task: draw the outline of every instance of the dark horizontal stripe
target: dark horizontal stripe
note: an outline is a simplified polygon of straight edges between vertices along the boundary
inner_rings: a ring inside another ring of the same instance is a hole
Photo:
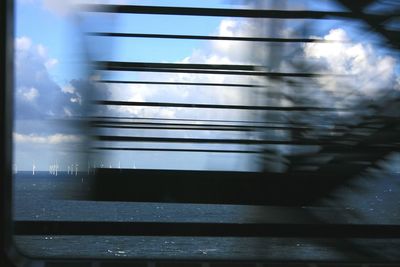
[[[400,225],[360,225],[338,224],[297,224],[293,223],[283,224],[261,224],[257,223],[249,224],[219,223],[182,223],[150,222],[104,222],[60,221],[14,221],[14,234],[19,235],[106,235],[129,236],[198,236],[221,237],[277,237],[338,238],[400,238]]]
[[[186,143],[209,144],[227,144],[250,145],[293,145],[316,146],[322,146],[329,147],[329,151],[332,153],[338,152],[343,153],[354,151],[365,152],[363,153],[374,152],[376,153],[384,151],[384,152],[392,151],[399,148],[399,145],[392,145],[388,146],[384,143],[377,143],[370,146],[363,145],[363,146],[356,145],[353,140],[345,140],[348,142],[340,142],[336,140],[320,140],[316,138],[310,139],[284,140],[277,140],[259,139],[255,140],[251,139],[209,138],[185,138],[163,137],[124,136],[108,135],[94,135],[92,137],[100,141],[119,142],[138,142],[161,143]]]
[[[206,149],[182,149],[154,148],[145,148],[123,147],[93,147],[94,150],[105,150],[126,151],[138,151],[159,152],[182,152],[209,153],[227,153],[248,154],[253,154],[262,152],[263,151],[251,150],[228,150]]]
[[[94,101],[95,104],[104,105],[127,106],[133,106],[156,107],[161,107],[184,108],[198,108],[221,109],[249,110],[255,110],[278,111],[337,111],[340,109],[332,108],[319,107],[305,106],[289,107],[269,106],[257,106],[235,105],[207,104],[174,103],[160,102],[144,102],[124,101],[102,100]]]
[[[206,86],[227,87],[242,87],[255,88],[266,87],[266,85],[260,85],[244,84],[224,83],[225,84],[217,83],[201,83],[181,82],[167,82],[147,81],[135,81],[115,80],[99,80],[95,82],[101,83],[105,83],[124,84],[138,84],[159,85],[174,85],[195,86]]]
[[[133,33],[125,33],[103,32],[89,32],[88,35],[93,36],[121,37],[138,38],[147,38],[170,39],[209,40],[232,41],[238,41],[261,42],[268,42],[291,43],[326,43],[343,42],[341,41],[327,40],[323,39],[311,38],[278,38],[256,37],[246,37],[224,36],[212,36],[190,35],[164,34],[155,34]]]
[[[355,167],[359,172],[359,166],[348,164],[341,164],[319,171],[291,171],[283,173],[263,172],[208,171],[180,170],[121,169],[96,169],[96,175],[92,181],[90,198],[95,201],[142,202],[162,203],[215,204],[260,205],[275,206],[292,206],[299,207],[313,205],[318,201],[329,196],[349,180],[349,172],[353,172]]]
[[[280,122],[267,122],[261,121],[239,120],[228,120],[206,119],[200,119],[178,118],[168,118],[146,117],[139,117],[107,116],[93,116],[91,117],[87,117],[87,119],[96,119],[117,120],[148,120],[153,121],[151,120],[158,121],[181,121],[202,122],[215,122],[236,123],[251,123],[260,124],[273,123],[280,124]]]
[[[250,128],[246,128],[224,127],[206,127],[184,126],[151,126],[129,125],[117,125],[97,124],[93,124],[94,127],[101,128],[122,129],[133,129],[154,130],[180,130],[201,131],[224,131],[245,132],[252,131],[254,130]]]
[[[165,69],[191,69],[202,70],[200,69],[209,70],[225,70],[248,71],[252,71],[262,66],[245,65],[229,64],[205,64],[183,63],[165,63],[143,62],[131,62],[109,61],[94,61],[93,63],[96,65],[104,65],[110,68],[130,68],[135,69],[133,68],[146,69],[158,69],[156,68]]]
[[[100,135],[96,135],[95,138],[101,141],[129,142],[150,142],[173,143],[196,143],[219,144],[245,144],[249,145],[270,144],[292,144],[295,142],[289,141],[262,140],[237,139],[222,139],[200,138],[180,138],[158,137],[147,137],[125,136],[116,136]]]
[[[236,75],[257,76],[280,77],[314,77],[318,75],[316,75],[305,73],[291,74],[293,73],[276,73],[257,71],[236,71],[214,70],[207,70],[185,69],[158,68],[143,68],[135,67],[131,68],[123,67],[114,67],[97,65],[96,68],[97,70],[120,71],[150,72],[171,73],[180,73],[203,74],[227,75]]]
[[[195,152],[208,153],[206,152],[213,153],[241,153],[248,154],[261,153],[265,153],[265,151],[259,150],[237,150],[229,149],[225,150],[221,149],[189,149],[181,148],[183,149],[167,148],[149,148],[127,147],[94,147],[91,149],[100,150],[105,150],[128,151],[134,151],[165,152]],[[381,149],[365,149],[358,152],[358,153],[363,153],[358,156],[362,159],[364,158],[369,159],[371,153],[379,152]],[[350,159],[354,158],[352,154],[357,152],[353,151],[349,151],[348,149],[345,151],[337,151],[348,154]],[[295,158],[293,156],[289,158]]]
[[[96,120],[94,120],[90,123],[99,124],[104,124],[127,125],[146,125],[153,126],[157,125],[162,126],[183,126],[214,127],[231,127],[240,128],[263,129],[268,129],[291,130],[316,130],[315,128],[308,126],[297,126],[299,127],[291,126],[265,126],[261,125],[239,124],[208,124],[188,123],[156,122],[146,122],[138,121],[140,122],[118,121]],[[325,129],[331,131],[336,131],[339,129]],[[323,129],[317,129],[318,130],[325,130]],[[289,122],[287,125],[291,125]],[[275,124],[280,124],[279,122]],[[173,120],[175,119],[170,119]]]
[[[248,139],[227,139],[199,138],[187,138],[153,137],[131,136],[125,136],[103,135],[95,135],[94,138],[101,141],[122,142],[144,142],[167,143],[188,143],[211,144],[231,144],[254,145],[261,145],[265,144],[276,145],[304,145],[319,146],[317,145],[333,146],[338,148],[347,147],[351,147],[351,145],[341,144],[337,144],[333,142],[317,140],[295,140],[291,141],[287,140],[274,140],[260,139],[256,140]]]
[[[293,19],[318,19],[341,18],[358,18],[359,16],[355,13],[344,11],[323,11],[301,10],[272,10],[250,9],[233,9],[211,8],[181,7],[155,6],[131,5],[117,5],[95,4],[83,4],[79,6],[82,10],[90,12],[120,13],[139,14],[166,15],[177,15],[200,16],[236,17],[259,18]],[[368,14],[364,14],[362,16],[383,21],[387,16],[372,15]]]
[[[109,116],[93,116],[86,119],[102,119],[115,121],[116,120],[130,120],[137,121],[135,120],[166,121],[179,121],[202,122],[214,122],[233,123],[256,124],[263,124],[267,125],[271,124],[280,125],[288,125],[293,126],[304,127],[304,124],[292,122],[278,121],[265,121],[243,120],[229,120],[207,119],[200,119],[178,118],[167,118],[145,117],[129,117]],[[328,124],[324,125],[319,123],[320,124],[314,124],[313,126],[323,127],[327,128]],[[335,125],[335,127],[341,127],[341,129],[347,127],[348,125],[343,124],[341,125]]]
[[[146,63],[147,65],[140,66],[129,62],[94,62],[94,66],[97,70],[120,71],[154,72],[179,73],[207,74],[230,75],[262,76],[271,77],[291,77],[308,78],[326,76],[335,76],[339,77],[345,75],[341,75],[318,73],[296,73],[274,72],[261,71],[249,70],[240,70],[241,67],[248,67],[246,66],[240,66],[235,69],[237,67],[234,65],[217,65],[189,64],[192,65],[199,65],[198,67],[180,66],[178,65],[190,65],[188,64],[176,64],[176,66],[170,65],[174,63],[164,63],[169,65],[157,67],[155,66],[163,63]],[[222,68],[222,66],[226,66],[227,70]],[[255,68],[255,66],[251,66]]]
[[[204,124],[184,123],[180,123],[148,122],[131,122],[109,121],[104,120],[100,121],[93,120],[95,121],[91,121],[91,124],[98,127],[112,127],[110,126],[119,127],[146,128],[147,127],[151,128],[156,127],[160,127],[160,129],[167,128],[177,128],[186,129],[190,128],[197,129],[202,129],[206,130],[211,129],[216,129],[239,130],[248,131],[258,129],[283,130],[301,131],[304,130],[314,130],[314,128],[303,126],[304,127],[282,126],[269,126],[251,125],[217,124]],[[336,129],[331,131],[338,131]]]

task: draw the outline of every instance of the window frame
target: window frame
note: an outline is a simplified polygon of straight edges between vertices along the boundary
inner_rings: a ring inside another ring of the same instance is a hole
[[[1,167],[1,177],[0,175],[2,200],[1,211],[1,229],[0,238],[2,250],[1,249],[0,260],[1,266],[17,266],[17,264],[28,263],[32,265],[38,262],[47,261],[47,259],[30,259],[18,251],[13,242],[12,199],[12,172],[11,168],[12,164],[12,147],[13,91],[14,80],[13,65],[14,53],[13,49],[14,39],[14,5],[12,0],[3,0],[0,7],[1,29],[2,40],[0,44],[0,52],[1,50],[0,62],[4,67],[0,75],[2,86],[0,90],[0,94],[2,121],[0,128],[0,134],[3,150],[2,148],[0,161]],[[76,262],[76,259],[71,259],[68,261]],[[81,262],[88,262],[86,260]],[[145,262],[152,262],[151,260]],[[138,260],[132,260],[135,262]]]

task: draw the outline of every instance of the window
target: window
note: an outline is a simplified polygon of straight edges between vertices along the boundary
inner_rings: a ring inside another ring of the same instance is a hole
[[[216,266],[246,262],[250,265],[302,263],[395,263],[399,261],[399,144],[399,85],[397,4],[392,1],[363,1],[353,5],[347,1],[304,1],[239,1],[232,4],[218,1],[188,2],[87,3],[75,3],[71,8],[57,2],[16,1],[16,21],[14,41],[14,86],[6,84],[4,93],[12,91],[15,105],[14,116],[4,111],[5,119],[13,119],[13,127],[4,123],[2,134],[12,134],[13,162],[4,159],[6,183],[13,182],[13,244],[25,258],[43,260],[47,266],[127,264],[148,265]],[[3,74],[9,83],[13,69],[10,65]],[[5,148],[6,159],[10,159],[11,151]],[[12,103],[6,95],[4,104]]]

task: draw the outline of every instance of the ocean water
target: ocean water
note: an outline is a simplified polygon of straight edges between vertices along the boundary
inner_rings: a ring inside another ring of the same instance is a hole
[[[141,221],[224,222],[258,222],[266,219],[273,220],[278,207],[266,209],[254,206],[184,204],[109,202],[94,201],[90,199],[92,180],[84,173],[79,173],[75,176],[62,172],[55,176],[45,172],[36,172],[34,176],[29,172],[20,172],[13,177],[14,219],[27,221],[110,221],[133,222]],[[152,237],[132,236],[119,237],[107,236],[15,236],[16,244],[24,254],[36,257],[73,257],[86,258],[91,257],[110,258],[131,257],[191,258],[222,259],[228,257],[242,259],[264,258],[270,260],[286,260],[288,253],[297,260],[346,260],[348,256],[335,241],[328,240],[260,238],[233,238]],[[400,224],[400,174],[378,172],[356,180],[349,186],[341,189],[334,195],[319,203],[320,207],[306,207],[305,210],[320,218],[322,222],[334,221],[343,223],[380,224]],[[385,259],[396,259],[400,250],[400,241],[396,239],[381,241],[375,240],[361,240],[359,246],[366,247],[366,243],[371,244],[374,251],[385,249],[381,256]],[[386,247],[390,243],[390,250]]]
[[[47,171],[43,171],[35,172],[35,175],[32,175],[32,172],[24,171],[26,172],[19,172],[13,176],[13,182],[14,196],[16,200],[23,199],[27,200],[28,199],[34,200],[39,199],[82,199],[87,198],[89,191],[90,193],[91,182],[90,177],[85,173],[69,174],[66,172],[59,172],[57,176],[49,174]]]
[[[96,210],[101,214],[105,214],[101,209],[109,209],[113,206],[135,209],[140,203],[106,202],[99,202],[91,201],[92,178],[83,172],[76,175],[70,175],[65,172],[60,172],[57,176],[51,175],[47,172],[37,172],[33,176],[31,172],[20,172],[13,177],[14,215],[16,219],[29,219],[29,215],[33,218],[39,218],[44,216],[49,219],[57,217],[67,207],[72,210],[74,205],[79,207],[90,206],[90,210]],[[378,172],[356,179],[319,203],[318,206],[326,207],[332,210],[347,210],[354,214],[354,222],[361,223],[400,224],[400,173],[386,173]],[[80,220],[84,220],[88,213],[80,214],[76,212],[67,217],[73,220],[75,215]],[[58,214],[52,214],[53,211]],[[65,215],[68,211],[63,212]]]

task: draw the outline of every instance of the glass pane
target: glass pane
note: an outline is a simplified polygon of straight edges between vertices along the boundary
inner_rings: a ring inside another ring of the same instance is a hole
[[[393,225],[399,239],[400,206],[399,104],[400,90],[398,40],[393,37],[397,24],[387,12],[399,6],[391,1],[379,1],[368,7],[349,3],[344,6],[335,1],[143,1],[119,5],[120,1],[91,1],[85,5],[80,1],[21,1],[16,2],[14,117],[14,214],[16,243],[25,254],[36,257],[93,258],[248,259],[311,261],[360,261],[365,253],[383,261],[395,257],[398,239],[391,240],[393,246],[380,251],[381,241],[390,237],[382,228]],[[365,19],[357,15],[357,8],[368,11]]]

